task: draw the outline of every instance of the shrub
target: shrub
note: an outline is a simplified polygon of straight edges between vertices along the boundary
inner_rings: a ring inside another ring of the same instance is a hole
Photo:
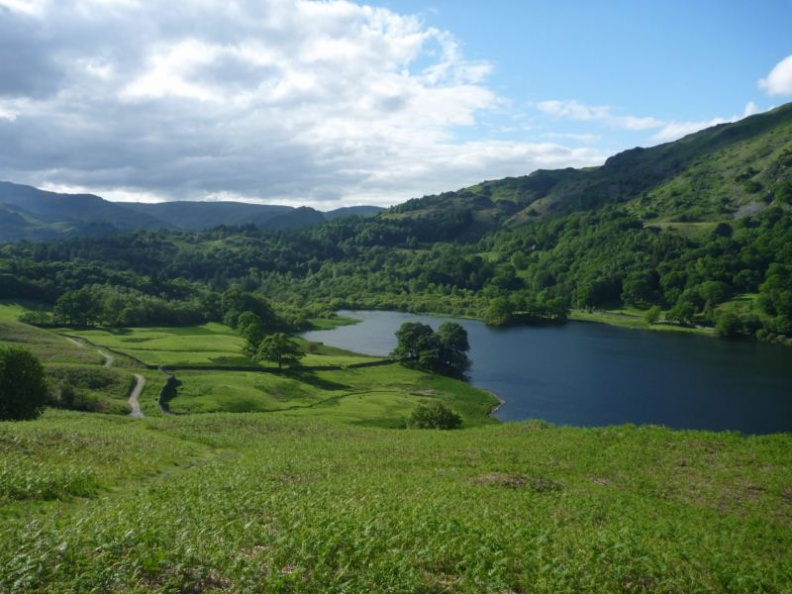
[[[454,429],[460,427],[462,423],[461,417],[456,413],[440,402],[435,402],[431,404],[422,404],[414,410],[409,419],[408,424],[409,427],[422,429]]]
[[[18,347],[0,348],[0,420],[24,420],[37,418],[43,411],[48,397],[48,392],[41,363],[30,351]]]

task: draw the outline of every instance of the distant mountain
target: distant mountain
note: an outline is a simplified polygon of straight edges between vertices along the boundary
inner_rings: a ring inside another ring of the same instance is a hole
[[[248,224],[264,227],[274,219],[286,214],[295,209],[287,206],[281,206],[259,205],[227,201],[217,202],[174,201],[154,204],[146,203],[124,203],[119,205],[126,209],[151,217],[155,219],[168,228],[184,230],[201,230],[220,225],[234,226]]]
[[[0,182],[0,241],[57,239],[64,236],[87,235],[129,231],[141,228],[153,228],[161,225],[157,220],[144,214],[132,212],[92,194],[64,194],[46,191],[29,186],[16,184],[9,182]]]
[[[419,225],[437,240],[473,240],[501,227],[515,227],[543,217],[596,209],[611,204],[620,204],[647,225],[662,226],[672,222],[689,223],[723,221],[755,214],[774,202],[786,206],[792,203],[792,103],[733,123],[719,125],[656,147],[630,149],[608,159],[602,166],[581,169],[537,170],[530,175],[483,182],[460,190],[408,201],[383,213],[384,220],[406,219]],[[163,228],[196,231],[221,225],[232,226],[251,224],[263,229],[294,229],[346,216],[372,216],[384,210],[373,206],[349,207],[325,213],[309,208],[224,202],[174,202],[155,204],[112,203],[92,194],[59,194],[7,182],[0,183],[0,241],[43,240],[67,236],[96,235],[139,229]],[[437,236],[440,229],[450,229],[453,237]]]
[[[386,210],[380,207],[363,205],[363,206],[344,207],[331,211],[324,212],[324,217],[328,220],[332,220],[343,217],[352,216],[356,216],[367,217],[374,216]]]
[[[378,207],[350,207],[324,213],[311,208],[270,205],[260,205],[232,202],[192,202],[184,201],[153,204],[139,203],[114,203],[92,194],[64,194],[41,190],[34,187],[7,182],[0,182],[0,241],[44,241],[64,237],[104,235],[141,229],[155,229],[160,228],[196,231],[222,225],[237,226],[250,224],[263,229],[292,229],[320,223],[343,216],[370,216],[384,210]]]

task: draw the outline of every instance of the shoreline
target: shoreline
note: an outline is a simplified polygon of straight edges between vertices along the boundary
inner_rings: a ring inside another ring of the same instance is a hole
[[[490,409],[487,414],[488,417],[502,424],[506,422],[501,420],[494,417],[493,416],[499,409],[508,402],[493,391],[475,386],[472,386],[477,389],[482,391],[490,395],[497,400],[497,404],[493,405]]]

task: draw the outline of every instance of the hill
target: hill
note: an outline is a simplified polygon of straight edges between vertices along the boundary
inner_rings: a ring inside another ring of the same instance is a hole
[[[478,317],[493,325],[565,321],[570,315],[602,320],[591,313],[605,308],[627,313],[607,320],[626,320],[632,327],[684,329],[708,328],[723,337],[746,336],[787,343],[792,341],[792,105],[700,132],[672,143],[618,154],[598,168],[536,172],[526,177],[484,182],[463,190],[411,200],[371,218],[341,217],[319,224],[290,228],[289,220],[318,221],[319,212],[296,208],[260,222],[267,230],[250,225],[193,232],[140,231],[124,236],[85,237],[35,246],[10,244],[0,248],[0,297],[37,299],[55,303],[64,293],[88,286],[124,289],[114,308],[151,311],[140,319],[165,319],[163,300],[181,304],[174,320],[217,321],[219,295],[234,286],[265,294],[276,303],[296,311],[326,312],[345,307],[424,311]],[[201,226],[208,220],[190,212],[191,204],[157,207],[188,226]],[[228,213],[245,213],[245,205],[210,205]],[[16,217],[32,217],[9,205],[6,212]]]
[[[39,240],[78,235],[96,235],[105,233],[130,231],[141,228],[154,228],[158,226],[157,220],[144,214],[132,212],[98,196],[89,194],[67,194],[44,191],[33,187],[7,182],[0,182],[0,202],[2,221],[0,225],[0,241],[13,241],[23,239]]]
[[[676,432],[656,427],[566,428],[531,422],[453,431],[389,430],[274,413],[184,415],[140,420],[51,411],[34,423],[0,424],[5,465],[0,492],[0,590],[11,592],[457,592],[589,592],[593,594],[690,592],[783,594],[792,587],[789,499],[790,435],[747,437],[729,433]]]
[[[207,346],[238,357],[243,340],[229,328],[216,324],[178,329],[69,330],[70,338],[3,319],[18,314],[18,306],[0,306],[0,343],[24,344],[42,359],[55,393],[73,395],[70,407],[116,414],[101,414],[51,408],[35,422],[0,422],[0,539],[0,592],[122,591],[127,592],[530,592],[655,593],[688,591],[779,594],[789,591],[792,566],[789,506],[792,434],[748,436],[629,425],[593,428],[556,427],[541,421],[499,424],[486,417],[494,398],[459,381],[387,363],[372,366],[371,359],[311,343],[305,368],[282,373],[273,367],[241,371],[206,352]],[[405,418],[423,402],[444,401],[464,417],[463,428],[451,431],[405,429]],[[140,402],[144,418],[123,416],[133,374],[147,378]],[[180,362],[168,416],[154,404],[171,382],[156,366]],[[208,356],[215,366],[200,365]]]
[[[325,213],[310,208],[225,202],[174,202],[153,204],[141,203],[114,203],[95,195],[56,193],[9,182],[0,182],[0,242],[25,240],[42,241],[68,237],[95,236],[121,233],[142,229],[168,229],[196,231],[223,225],[230,226],[252,225],[264,229],[294,229],[346,216],[370,216],[384,210],[377,207],[356,207],[339,209]]]
[[[719,125],[690,135],[677,141],[650,148],[637,148],[614,155],[601,166],[582,169],[538,170],[529,175],[484,182],[453,192],[412,200],[395,208],[392,215],[414,218],[447,218],[449,209],[470,219],[470,233],[479,233],[503,226],[519,226],[539,217],[595,210],[609,204],[623,205],[642,220],[650,222],[680,221],[685,222],[728,220],[759,212],[775,200],[787,205],[792,202],[792,104],[787,104],[768,112],[755,115],[734,123]]]

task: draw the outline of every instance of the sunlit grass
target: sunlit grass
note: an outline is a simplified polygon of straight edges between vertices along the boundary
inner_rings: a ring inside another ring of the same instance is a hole
[[[0,320],[0,344],[10,346],[21,346],[31,351],[44,363],[67,363],[90,364],[100,364],[105,360],[93,349],[88,349],[69,341],[63,336],[29,325],[11,321]]]
[[[553,427],[537,421],[446,432],[384,429],[270,414],[206,415],[95,423],[88,415],[50,416],[34,424],[0,425],[0,446],[6,456],[33,458],[17,475],[42,476],[40,487],[31,481],[32,497],[0,505],[0,591],[349,592],[585,592],[605,594],[635,592],[786,593],[792,585],[792,528],[789,511],[792,435],[754,437],[627,426],[592,429]]]
[[[339,421],[373,424],[395,427],[404,425],[406,419],[418,404],[433,399],[441,400],[459,413],[468,427],[494,422],[485,415],[497,401],[487,393],[460,382],[405,368],[396,363],[382,366],[352,369],[313,371],[309,369],[297,369],[281,372],[244,372],[179,370],[175,372],[180,384],[177,397],[168,403],[173,413],[244,412],[281,412]]]
[[[615,326],[638,330],[646,330],[697,334],[711,336],[713,332],[711,328],[684,326],[675,323],[665,322],[661,319],[660,323],[650,324],[645,320],[646,311],[635,308],[620,308],[597,310],[592,312],[580,310],[570,311],[569,319],[576,321],[602,323]]]
[[[21,510],[18,506],[4,507],[18,501],[68,499],[74,496],[95,495],[122,482],[157,473],[169,465],[183,463],[202,450],[188,443],[179,443],[156,432],[152,433],[145,424],[136,419],[49,409],[40,420],[33,422],[0,422],[0,513]]]
[[[84,338],[96,344],[123,351],[150,365],[239,365],[250,364],[249,360],[241,354],[245,341],[229,327],[215,323],[209,323],[198,326],[186,327],[119,328],[95,329],[75,331],[69,330],[70,335]]]
[[[27,311],[26,307],[22,304],[16,301],[0,300],[0,320],[5,321],[17,321],[20,315],[21,315]]]
[[[376,360],[321,345],[304,343],[310,353],[303,361],[313,367],[278,372],[269,362],[260,371],[176,370],[181,385],[169,405],[176,415],[160,415],[156,401],[167,377],[156,369],[85,367],[110,380],[108,396],[121,404],[134,372],[148,378],[140,399],[146,419],[47,410],[39,421],[0,424],[0,542],[0,592],[418,592],[763,593],[782,594],[792,589],[792,515],[792,434],[746,437],[734,433],[676,432],[664,428],[624,426],[586,429],[551,426],[540,421],[500,425],[486,415],[495,398],[462,382],[390,364],[349,369],[351,363]],[[193,328],[83,331],[79,336],[141,358],[154,354],[170,365],[240,352],[242,340],[220,324]],[[43,331],[4,321],[5,339],[27,343],[50,355],[49,371],[80,369],[80,365],[50,362],[97,353]],[[408,430],[404,423],[416,405],[438,399],[463,416],[463,429],[454,431]],[[609,315],[643,320],[640,311],[623,310]]]

